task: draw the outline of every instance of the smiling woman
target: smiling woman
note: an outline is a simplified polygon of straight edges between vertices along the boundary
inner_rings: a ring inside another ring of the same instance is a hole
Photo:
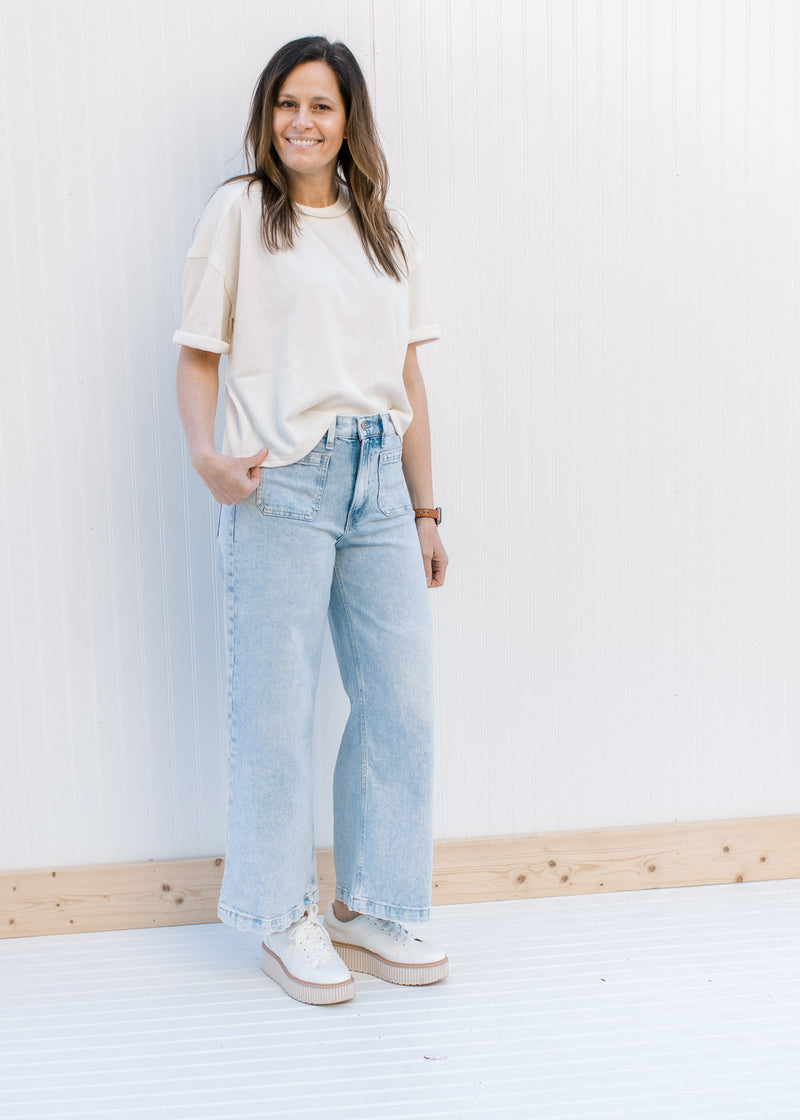
[[[217,913],[228,925],[262,934],[262,969],[303,1003],[335,1003],[353,997],[352,967],[404,985],[441,981],[450,967],[444,952],[412,936],[402,923],[429,921],[432,882],[434,716],[432,620],[427,589],[442,586],[448,558],[438,534],[440,511],[433,506],[428,409],[415,347],[440,335],[430,304],[421,252],[404,212],[386,200],[388,176],[362,71],[345,44],[310,37],[287,44],[271,59],[256,85],[244,144],[251,170],[222,184],[204,209],[186,264],[178,375],[179,407],[194,466],[222,508],[217,531],[226,615],[228,800],[225,868]],[[334,770],[335,899],[319,921],[313,823],[312,752],[315,699],[326,616],[351,709]],[[222,454],[213,446],[219,355],[226,354],[226,424]]]
[[[378,135],[365,78],[355,58],[343,43],[330,43],[320,36],[291,41],[277,51],[262,73],[254,89],[245,136],[245,149],[252,172],[229,179],[260,183],[262,207],[262,234],[265,246],[274,252],[292,246],[297,232],[297,213],[292,202],[320,206],[323,193],[345,185],[352,204],[351,217],[368,259],[383,273],[400,281],[406,261],[406,248],[387,212],[388,168]],[[295,157],[305,156],[308,146],[296,142],[311,138],[326,169],[314,183],[307,179],[308,194],[303,187],[303,167]],[[338,123],[330,128],[323,121],[331,114]],[[298,188],[304,191],[302,197],[292,195]]]
[[[286,171],[292,194],[299,203],[314,207],[321,207],[333,204],[337,196],[329,197],[342,143],[345,138],[345,111],[334,73],[325,63],[312,61],[300,65],[293,70],[285,87],[280,91],[273,113],[273,142]]]

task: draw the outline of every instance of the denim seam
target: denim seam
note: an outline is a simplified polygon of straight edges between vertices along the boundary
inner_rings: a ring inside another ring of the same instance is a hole
[[[230,776],[235,740],[235,705],[233,700],[235,672],[236,597],[234,593],[235,580],[234,575],[235,527],[236,504],[231,509],[224,542],[219,543],[224,546],[225,621],[227,654],[226,709],[225,715],[227,748],[226,768],[227,772],[227,816],[229,822],[232,808]],[[225,877],[223,873],[223,886]]]
[[[360,841],[354,889],[363,886],[363,865],[366,842],[367,794],[366,720],[365,688],[357,648],[351,614],[338,566],[334,566],[334,575],[342,600],[358,685],[360,714],[361,750],[361,802],[362,808]]]
[[[380,510],[385,516],[391,516],[401,512],[409,512],[413,509],[406,486],[406,497],[402,505],[395,506],[383,505],[382,498],[385,502],[384,492],[389,490],[389,485],[383,482],[385,468],[396,462],[400,462],[402,472],[402,448],[379,452],[377,469],[377,503]]]
[[[349,891],[337,884],[335,894],[336,898],[352,909],[360,907],[360,913],[372,913],[367,907],[371,907],[373,911],[382,911],[372,916],[395,920],[418,921],[425,922],[430,920],[430,906],[424,907],[417,907],[399,906],[393,903],[387,903]]]
[[[228,613],[230,652],[230,683],[227,691],[229,710],[229,737],[230,749],[232,754],[236,736],[235,710],[236,706],[233,702],[236,670],[236,602],[234,569],[235,565],[235,537],[236,505],[234,504],[231,510],[229,553],[227,579],[230,607]]]
[[[330,460],[330,454],[326,454],[317,462],[308,462],[301,460],[303,466],[312,466],[316,472],[316,490],[312,499],[310,512],[302,512],[273,506],[263,499],[262,495],[268,480],[267,476],[261,481],[256,492],[256,505],[264,516],[274,516],[285,517],[309,522],[315,519],[319,511],[326,482]],[[310,452],[309,455],[321,453]],[[294,466],[297,464],[288,464]]]
[[[306,894],[302,903],[296,905],[279,917],[272,919],[265,919],[219,902],[218,907],[218,917],[222,912],[236,919],[241,919],[240,928],[246,923],[255,927],[254,932],[279,932],[285,929],[305,913],[310,907],[319,901],[318,889]]]

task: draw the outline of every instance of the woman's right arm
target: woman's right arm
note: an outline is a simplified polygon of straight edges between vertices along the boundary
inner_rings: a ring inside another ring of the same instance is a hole
[[[216,500],[224,505],[237,504],[249,496],[258,487],[260,474],[259,467],[268,454],[266,447],[249,459],[223,455],[216,451],[214,440],[214,420],[216,412],[219,384],[219,354],[182,346],[180,352],[177,375],[177,393],[179,413],[186,437],[192,464]]]

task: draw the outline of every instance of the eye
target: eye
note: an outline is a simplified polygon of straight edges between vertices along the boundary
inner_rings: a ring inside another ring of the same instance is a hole
[[[285,99],[278,102],[278,108],[291,108],[294,106],[294,102]]]
[[[332,107],[326,104],[320,104],[316,106],[316,108],[324,110],[328,110]]]

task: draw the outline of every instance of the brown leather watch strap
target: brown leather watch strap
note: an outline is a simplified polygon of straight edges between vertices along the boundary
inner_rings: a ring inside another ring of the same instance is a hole
[[[436,507],[435,509],[421,508],[414,510],[415,518],[426,517],[434,518],[437,525],[441,524],[442,518],[442,512],[441,507]]]

